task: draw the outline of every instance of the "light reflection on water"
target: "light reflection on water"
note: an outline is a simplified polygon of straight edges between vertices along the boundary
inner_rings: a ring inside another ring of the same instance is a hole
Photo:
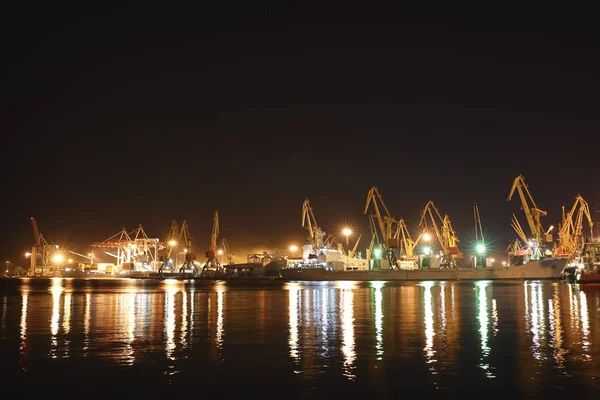
[[[361,386],[379,365],[377,374],[387,376],[381,380],[421,382],[423,389],[451,390],[464,375],[479,388],[493,383],[526,391],[553,378],[553,387],[582,389],[595,386],[600,345],[594,340],[600,328],[600,291],[587,291],[563,283],[534,281],[509,283],[481,282],[428,282],[396,284],[388,282],[287,283],[278,288],[232,288],[225,284],[203,287],[178,281],[141,285],[129,282],[105,288],[54,279],[41,289],[23,284],[14,295],[3,294],[2,314],[3,334],[0,348],[15,346],[22,371],[29,373],[47,360],[78,360],[84,358],[93,363],[112,362],[115,368],[143,369],[145,375],[168,378],[169,386],[181,381],[214,382],[229,374],[260,376],[265,374],[292,385],[300,378],[310,388],[321,387],[337,378]],[[252,352],[256,370],[236,371],[236,365],[245,360],[247,352]],[[61,364],[45,370],[48,375],[68,367],[71,375],[77,373],[76,364]],[[11,341],[10,325],[18,326]],[[18,302],[10,301],[10,296],[18,296]],[[10,365],[10,357],[0,362]],[[258,307],[259,313],[246,311]],[[260,339],[251,335],[260,331]]]
[[[479,367],[484,370],[487,377],[490,378],[496,378],[493,372],[494,368],[490,366],[488,359],[491,349],[488,344],[488,341],[490,337],[489,331],[490,319],[488,309],[488,303],[487,290],[490,282],[487,281],[476,282],[478,303],[479,307],[478,318],[480,326],[479,328],[481,344],[481,354]]]
[[[352,282],[341,282],[338,289],[341,290],[340,306],[340,310],[342,338],[342,347],[344,371],[344,376],[351,380],[356,379],[354,363],[356,358],[355,349],[354,318],[354,294],[353,292],[354,286]]]

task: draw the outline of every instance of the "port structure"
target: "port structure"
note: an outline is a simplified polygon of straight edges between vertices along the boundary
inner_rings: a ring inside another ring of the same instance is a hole
[[[30,221],[32,225],[35,240],[35,244],[32,248],[30,258],[30,265],[28,274],[31,276],[38,275],[44,276],[52,268],[53,258],[55,255],[59,245],[50,245],[39,230],[37,223],[34,217],[30,217]]]
[[[217,243],[219,232],[219,218],[218,211],[214,210],[213,223],[209,250],[206,253],[207,260],[202,269],[201,273],[201,277],[212,278],[220,278],[226,276],[224,268],[217,258]]]
[[[190,234],[188,225],[187,221],[184,220],[182,224],[180,232],[178,237],[178,241],[185,243],[184,253],[185,251],[185,258],[183,263],[179,270],[179,275],[188,275],[190,274],[195,277],[199,274],[199,269],[195,262],[196,256],[192,249],[192,237]]]
[[[106,254],[116,258],[116,265],[124,272],[126,264],[130,272],[139,271],[150,272],[155,270],[158,262],[157,257],[158,251],[164,248],[164,243],[157,238],[152,238],[148,237],[141,224],[134,230],[130,233],[123,227],[120,232],[101,242],[95,242],[90,245],[94,248],[116,249],[116,255],[114,252],[104,251]]]
[[[460,259],[464,256],[458,247],[459,240],[456,235],[456,233],[452,227],[450,217],[445,213],[443,217],[431,199],[422,210],[419,225],[423,232],[428,232],[430,223],[440,247],[439,260],[439,268],[457,268],[456,260]]]
[[[514,213],[513,213],[511,225],[524,244],[522,245],[516,241],[508,254],[511,265],[516,265],[523,264],[530,260],[539,260],[552,251],[547,248],[547,244],[553,241],[551,232],[554,226],[551,226],[546,232],[542,226],[541,221],[541,216],[547,216],[547,212],[538,208],[530,192],[523,176],[519,175],[514,180],[507,201],[511,201],[514,193],[517,192],[520,198],[522,210],[524,211],[531,235],[527,236]]]
[[[594,241],[594,224],[592,220],[590,209],[588,204],[580,194],[578,194],[572,207],[568,212],[565,212],[565,206],[562,207],[562,219],[558,231],[558,241],[555,245],[553,251],[553,256],[567,257],[571,258],[580,256],[583,250],[585,243]],[[584,216],[589,226],[589,235],[587,241],[584,232]]]
[[[192,238],[189,232],[187,221],[183,221],[180,228],[176,220],[172,220],[165,244],[165,254],[161,258],[161,264],[157,272],[162,276],[166,273],[172,274],[178,272],[184,275],[188,270],[194,274],[198,274],[198,267],[194,263],[195,255],[192,251]],[[173,252],[178,246],[183,241],[185,258],[181,268],[177,271],[177,257],[173,261]]]
[[[374,186],[368,191],[366,203],[364,210],[364,214],[372,214],[370,221],[376,222],[381,236],[381,240],[375,249],[370,248],[367,255],[367,259],[371,259],[372,253],[377,261],[381,255],[387,260],[391,269],[398,269],[399,249],[398,222],[390,213],[388,208],[384,202],[381,194],[377,187]],[[379,241],[379,235],[377,235],[376,240]],[[382,209],[384,213],[382,216]]]

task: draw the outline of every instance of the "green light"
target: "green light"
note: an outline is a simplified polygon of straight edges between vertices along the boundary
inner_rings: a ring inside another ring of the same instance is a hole
[[[486,253],[485,252],[485,245],[481,243],[479,243],[478,245],[477,243],[476,249],[477,253],[482,254]]]
[[[425,247],[424,246],[423,251],[425,255],[429,255],[431,253],[431,249],[429,247]]]
[[[377,248],[374,249],[374,254],[376,258],[379,258],[381,255],[381,249]]]

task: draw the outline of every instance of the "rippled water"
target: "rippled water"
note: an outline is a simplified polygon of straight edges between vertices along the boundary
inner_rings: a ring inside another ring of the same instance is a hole
[[[500,394],[552,399],[558,394],[597,399],[600,352],[600,288],[582,288],[559,282],[295,282],[264,286],[203,285],[174,281],[35,279],[8,282],[0,291],[0,363],[3,387],[30,391],[68,389],[69,393],[92,394],[102,391],[129,392],[143,396],[161,393],[202,395],[212,393],[228,398],[252,395],[291,398],[349,397],[394,398],[409,394],[475,394],[484,397]]]

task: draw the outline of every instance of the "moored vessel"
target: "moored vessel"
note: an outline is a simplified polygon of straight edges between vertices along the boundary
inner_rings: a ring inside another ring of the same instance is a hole
[[[462,267],[439,269],[435,268],[413,269],[356,270],[335,270],[324,267],[289,267],[281,269],[281,275],[285,280],[294,281],[326,281],[337,280],[370,281],[378,280],[389,281],[434,280],[506,280],[515,279],[538,280],[545,279],[558,280],[567,260],[563,258],[547,258],[539,260],[532,260],[522,265],[505,267],[460,268]]]

